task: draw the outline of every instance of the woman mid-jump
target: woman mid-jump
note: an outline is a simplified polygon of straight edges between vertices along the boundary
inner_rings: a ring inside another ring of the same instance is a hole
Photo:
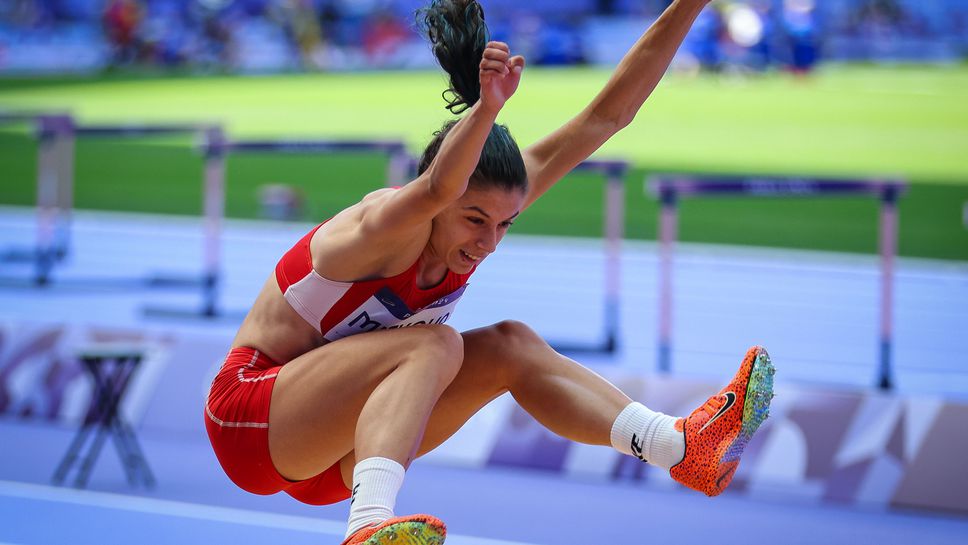
[[[417,178],[401,188],[376,190],[310,231],[283,256],[251,307],[212,386],[205,408],[207,429],[215,452],[226,474],[241,488],[260,495],[283,491],[309,504],[326,504],[352,498],[345,544],[443,543],[445,524],[430,515],[394,516],[393,507],[409,463],[443,443],[487,403],[506,392],[548,430],[579,443],[608,446],[669,471],[677,481],[712,496],[721,492],[730,482],[747,441],[766,416],[772,392],[772,366],[764,348],[751,347],[731,383],[688,416],[680,419],[650,410],[586,368],[552,350],[530,327],[512,320],[461,333],[445,325],[474,271],[497,246],[519,214],[633,119],[666,70],[688,30],[708,0],[676,0],[628,52],[600,93],[575,118],[522,151],[496,117],[517,89],[526,62],[503,43],[488,41],[483,11],[475,0],[436,0],[420,14],[438,60],[450,76],[449,109],[464,116],[445,124],[422,153]]]

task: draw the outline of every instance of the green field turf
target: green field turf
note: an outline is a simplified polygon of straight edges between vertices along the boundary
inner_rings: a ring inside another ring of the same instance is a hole
[[[628,236],[655,238],[657,204],[642,193],[642,180],[651,172],[741,173],[872,177],[883,175],[903,177],[913,184],[901,202],[901,254],[968,261],[968,232],[962,222],[962,209],[968,198],[968,68],[859,68],[826,69],[808,80],[776,75],[752,79],[668,77],[632,124],[604,147],[599,157],[627,158],[636,166],[627,181]],[[416,154],[447,115],[440,97],[443,76],[431,73],[359,73],[351,74],[198,78],[110,78],[71,80],[0,80],[0,109],[70,109],[82,122],[222,120],[233,137],[268,136],[402,138]],[[730,199],[684,201],[680,234],[683,240],[807,248],[869,253],[876,251],[877,205],[872,199]],[[84,140],[77,143],[77,207],[185,214],[200,213],[201,160],[188,139]],[[268,183],[283,183],[299,187],[307,197],[306,219],[323,218],[382,183],[386,164],[380,156],[282,157],[253,156],[230,158],[227,214],[233,217],[258,217],[258,187]],[[531,70],[502,116],[523,147],[555,128],[584,106],[607,79],[607,70]],[[594,236],[601,232],[601,185],[595,176],[575,176],[556,188],[515,224],[515,232]],[[23,126],[0,130],[0,204],[30,204],[34,200],[35,146]]]

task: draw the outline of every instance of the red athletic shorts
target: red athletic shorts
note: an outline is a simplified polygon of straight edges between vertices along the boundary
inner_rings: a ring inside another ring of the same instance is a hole
[[[256,350],[249,348],[237,348],[230,351],[210,390],[205,409],[205,421],[208,434],[215,453],[225,473],[239,487],[252,493],[266,495],[284,491],[296,499],[308,504],[319,505],[335,503],[350,497],[350,492],[344,484],[337,464],[308,480],[295,482],[286,479],[276,470],[270,458],[268,442],[268,419],[272,389],[276,375],[281,366]]]

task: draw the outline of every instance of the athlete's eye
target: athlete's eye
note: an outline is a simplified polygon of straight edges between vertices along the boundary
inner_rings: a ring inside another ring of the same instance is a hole
[[[467,217],[468,220],[472,223],[476,225],[482,225],[485,223],[483,219],[476,217]]]
[[[504,223],[503,221],[500,225],[502,228],[507,229],[511,227],[514,223],[510,221],[505,221]]]

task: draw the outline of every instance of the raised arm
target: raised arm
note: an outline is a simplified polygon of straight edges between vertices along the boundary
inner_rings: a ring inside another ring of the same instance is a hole
[[[510,55],[509,47],[501,42],[489,42],[484,51],[479,70],[481,97],[448,133],[430,167],[414,181],[397,191],[381,206],[375,209],[364,218],[364,226],[368,231],[398,229],[427,223],[444,208],[462,196],[477,165],[484,145],[500,110],[517,89],[524,66],[524,57]]]
[[[582,112],[546,137],[525,149],[523,154],[529,177],[530,189],[525,205],[529,206],[559,180],[603,145],[610,137],[629,124],[664,75],[680,45],[697,17],[710,0],[675,0],[626,54],[602,90]]]

